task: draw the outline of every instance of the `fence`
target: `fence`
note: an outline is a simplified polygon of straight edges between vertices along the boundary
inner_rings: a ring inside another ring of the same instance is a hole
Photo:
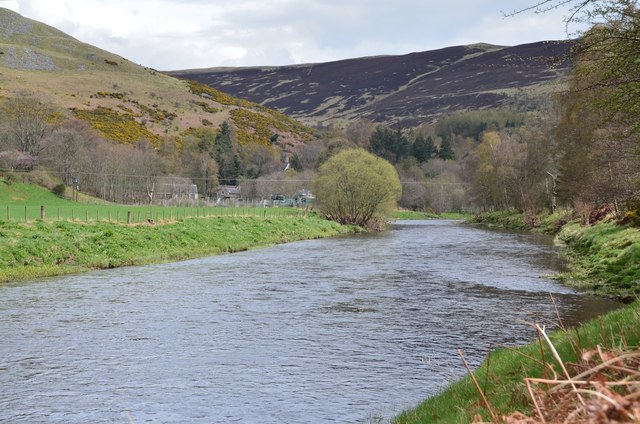
[[[232,216],[239,217],[247,216],[260,217],[306,216],[307,210],[296,208],[242,207],[161,207],[88,205],[68,206],[24,206],[8,205],[0,208],[0,221],[11,222],[58,221],[87,222],[108,222],[125,224],[156,223],[172,222],[184,219]]]

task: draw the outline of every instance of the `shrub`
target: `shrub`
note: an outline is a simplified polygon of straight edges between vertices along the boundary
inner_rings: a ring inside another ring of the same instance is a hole
[[[65,193],[66,188],[64,184],[61,183],[56,185],[51,189],[52,193],[60,197],[63,197]]]
[[[317,178],[314,183],[314,189],[322,213],[330,219],[343,224],[348,224],[377,229],[390,217],[402,192],[402,188],[396,170],[389,162],[362,149],[350,149],[339,152],[320,167]]]

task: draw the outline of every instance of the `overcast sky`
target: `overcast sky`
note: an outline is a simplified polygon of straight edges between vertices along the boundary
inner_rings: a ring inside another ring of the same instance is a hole
[[[280,65],[329,61],[357,57],[388,54],[402,54],[470,43],[483,42],[502,45],[514,45],[536,41],[568,38],[563,21],[568,12],[561,9],[542,14],[530,12],[507,18],[503,14],[532,5],[531,0],[255,0],[0,0],[0,6],[11,9],[29,18],[47,23],[85,42],[115,53],[140,64],[162,70],[226,66]]]

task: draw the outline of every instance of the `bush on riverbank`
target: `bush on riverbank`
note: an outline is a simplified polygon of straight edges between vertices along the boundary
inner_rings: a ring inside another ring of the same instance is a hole
[[[89,224],[76,222],[37,222],[26,224],[0,222],[0,282],[74,273],[88,270],[171,261],[246,250],[252,248],[299,240],[326,237],[356,231],[353,227],[341,226],[333,222],[315,217],[268,217],[220,217],[187,219],[164,225],[122,225],[102,222]]]
[[[514,349],[501,349],[490,354],[487,359],[474,374],[481,389],[486,396],[494,414],[498,417],[518,411],[530,415],[533,410],[529,393],[524,381],[528,377],[552,377],[551,366],[557,375],[563,374],[560,364],[554,359],[549,345],[542,341]],[[619,349],[626,346],[637,350],[640,343],[640,301],[621,309],[610,313],[575,329],[561,330],[552,334],[550,338],[564,363],[577,363],[584,352],[591,351],[600,346],[604,349]],[[428,399],[414,409],[403,413],[394,420],[394,424],[443,423],[471,423],[478,414],[485,421],[491,421],[492,417],[477,388],[469,376],[450,386],[439,395]],[[533,332],[531,336],[534,340],[537,334]]]

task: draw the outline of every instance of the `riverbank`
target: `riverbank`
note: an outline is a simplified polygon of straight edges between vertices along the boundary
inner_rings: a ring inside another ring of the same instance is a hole
[[[24,224],[0,221],[0,283],[75,273],[98,269],[166,262],[240,251],[299,240],[326,237],[355,232],[355,228],[340,225],[310,214],[307,218],[300,216],[264,217],[246,216],[229,216],[186,219],[160,225],[143,224],[129,225],[104,222],[85,223],[64,221],[50,222],[38,221]]]
[[[525,222],[523,214],[498,212],[476,216],[471,222],[490,227],[522,231],[536,231],[549,234],[556,234],[557,240],[565,244],[570,272],[558,277],[563,283],[595,295],[613,297],[627,302],[636,301],[625,307],[591,321],[574,329],[563,329],[552,334],[551,341],[563,363],[582,364],[583,370],[587,367],[581,360],[582,355],[598,348],[611,351],[607,355],[630,351],[638,352],[640,337],[640,264],[640,228],[617,225],[611,222],[585,227],[576,222],[570,222],[570,215],[564,212],[537,218],[534,228]],[[540,333],[532,330],[531,339],[539,341],[516,349],[501,349],[491,353],[480,367],[473,373],[477,384],[469,377],[454,383],[439,395],[428,399],[414,409],[405,412],[396,418],[394,424],[437,423],[470,423],[479,417],[486,422],[505,422],[499,417],[517,412],[531,414],[534,408],[525,379],[531,377],[548,378],[562,371],[560,363],[554,359],[551,345],[543,341]]]
[[[445,391],[434,397],[428,399],[414,409],[404,412],[394,420],[394,424],[438,423],[505,422],[500,417],[518,412],[529,415],[534,412],[525,378],[533,377],[553,379],[555,374],[560,379],[564,379],[562,367],[555,359],[551,346],[532,329],[531,338],[535,340],[539,336],[541,341],[514,349],[500,349],[491,353],[480,367],[474,373],[478,386],[469,376],[450,385]],[[554,333],[550,336],[551,343],[562,359],[563,364],[576,364],[567,370],[572,377],[584,370],[582,356],[585,352],[596,354],[597,345],[603,349],[603,355],[610,356],[638,346],[640,339],[640,303],[636,302],[621,309],[589,322],[575,329],[561,330]],[[552,387],[548,385],[534,385],[536,390]],[[492,420],[492,413],[497,418]]]
[[[583,226],[575,220],[571,220],[571,214],[567,211],[561,211],[555,214],[537,217],[535,228],[526,223],[523,214],[507,212],[497,212],[478,215],[468,222],[495,228],[522,231],[534,231],[556,236],[556,241],[567,247],[564,254],[571,271],[557,276],[562,283],[593,295],[612,297],[627,303],[634,301],[640,296],[640,228],[627,225],[619,225],[615,222],[602,222],[589,226]]]

